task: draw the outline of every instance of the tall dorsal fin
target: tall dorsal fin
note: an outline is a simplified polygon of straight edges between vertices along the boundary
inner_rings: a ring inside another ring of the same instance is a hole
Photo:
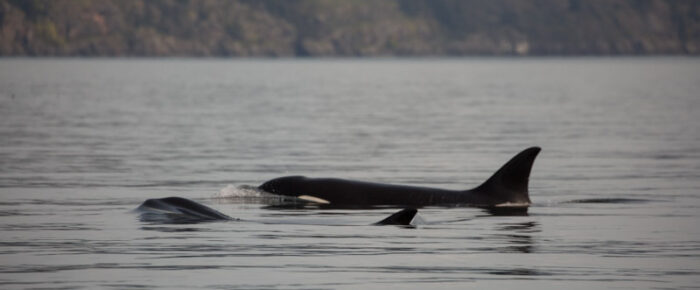
[[[532,166],[536,157],[541,150],[539,147],[532,147],[522,151],[516,155],[506,163],[487,180],[481,185],[474,189],[474,191],[491,197],[500,199],[504,203],[508,204],[526,206],[530,204],[528,189],[529,178]]]

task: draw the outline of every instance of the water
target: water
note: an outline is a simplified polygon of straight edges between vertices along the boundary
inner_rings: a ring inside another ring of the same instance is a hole
[[[471,287],[481,289],[696,288],[700,279],[700,59],[694,58],[470,58],[464,59],[305,59],[301,60],[139,59],[0,59],[0,288],[87,289],[101,288],[318,289],[450,289]],[[493,216],[479,209],[429,207],[418,212],[426,222],[414,229],[371,225],[397,209],[351,210],[283,207],[280,201],[245,189],[277,176],[301,174],[314,177],[337,177],[465,190],[480,183],[517,152],[534,144],[543,148],[532,172],[530,216]],[[178,225],[141,222],[132,210],[146,199],[178,195],[202,202],[242,221]]]

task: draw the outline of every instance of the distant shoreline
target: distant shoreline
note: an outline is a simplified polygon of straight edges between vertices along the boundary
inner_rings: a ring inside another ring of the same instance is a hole
[[[316,0],[294,1],[216,1],[143,1],[93,0],[89,1],[57,0],[48,1],[0,0],[0,56],[105,57],[251,57],[259,58],[326,57],[540,57],[700,55],[700,0],[622,0],[618,1],[504,0],[477,1],[459,0],[386,0],[326,1]]]
[[[231,56],[6,56],[0,55],[0,60],[10,60],[14,59],[21,60],[35,59],[39,60],[43,59],[48,60],[98,60],[102,59],[107,60],[166,60],[170,59],[175,60],[179,59],[184,60],[265,60],[273,61],[278,60],[282,61],[287,60],[307,60],[311,61],[328,60],[335,60],[339,61],[346,60],[350,61],[361,60],[448,60],[477,59],[521,59],[525,60],[530,59],[623,59],[684,58],[700,58],[699,54],[651,54],[649,55],[528,55],[524,56],[502,55],[474,55],[452,56],[448,55],[440,56],[327,56],[313,57],[305,56],[301,57],[297,56],[266,57],[254,56],[249,57]]]

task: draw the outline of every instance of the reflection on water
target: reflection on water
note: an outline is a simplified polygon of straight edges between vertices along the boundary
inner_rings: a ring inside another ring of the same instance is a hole
[[[514,223],[509,223],[501,225],[497,230],[505,233],[496,235],[495,239],[505,239],[511,246],[506,247],[502,252],[509,252],[532,253],[534,252],[535,244],[532,234],[540,232],[538,223],[534,221],[528,221],[530,222]],[[524,273],[519,275],[525,275]]]
[[[590,199],[580,199],[568,201],[566,202],[571,203],[608,203],[612,204],[621,203],[640,203],[651,202],[651,200],[643,199],[620,198],[592,198]]]
[[[176,227],[154,226],[142,226],[141,229],[144,230],[149,231],[170,232],[197,232],[204,231],[204,229],[195,228],[181,227]]]
[[[539,276],[552,275],[552,274],[537,270],[520,268],[514,268],[512,269],[501,269],[490,271],[488,273],[493,275],[524,276]]]
[[[487,213],[491,215],[500,216],[527,216],[529,208],[525,207],[488,207],[482,209]]]

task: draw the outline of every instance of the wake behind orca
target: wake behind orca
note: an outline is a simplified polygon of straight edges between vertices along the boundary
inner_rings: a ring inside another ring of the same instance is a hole
[[[258,188],[272,194],[297,197],[310,201],[337,206],[363,207],[378,205],[390,205],[414,207],[435,205],[442,206],[452,206],[459,205],[485,208],[491,210],[494,214],[500,211],[519,212],[526,212],[531,202],[529,197],[528,186],[530,172],[535,159],[541,149],[537,147],[532,147],[522,151],[505,164],[481,185],[469,190],[451,190],[434,188],[387,184],[331,178],[309,178],[302,176],[290,176],[273,179],[262,184]]]

